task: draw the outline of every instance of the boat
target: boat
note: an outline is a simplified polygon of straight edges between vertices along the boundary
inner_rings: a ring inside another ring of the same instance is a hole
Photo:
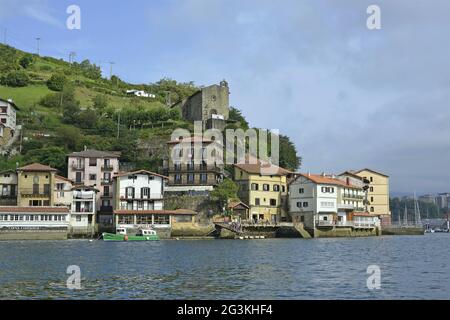
[[[160,240],[159,237],[155,231],[151,229],[142,229],[135,235],[128,235],[127,230],[126,228],[117,228],[115,234],[111,233],[102,233],[102,239],[105,241],[156,241]]]

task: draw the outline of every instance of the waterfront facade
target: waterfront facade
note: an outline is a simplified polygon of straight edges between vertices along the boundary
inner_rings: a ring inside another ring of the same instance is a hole
[[[73,186],[73,181],[70,180],[64,177],[57,175],[55,175],[55,187],[53,193],[54,191],[54,205],[57,206],[64,206],[69,208],[70,209],[72,205],[73,198],[73,194],[72,190]]]
[[[255,222],[269,222],[273,224],[282,221],[286,221],[290,218],[287,213],[287,179],[292,173],[285,169],[273,166],[274,170],[271,175],[262,174],[262,169],[264,166],[259,160],[257,164],[234,164],[234,181],[239,185],[238,197],[249,207],[247,220]]]
[[[378,215],[366,213],[363,205],[365,197],[365,191],[362,185],[352,184],[350,179],[344,175],[342,177],[312,174],[307,174],[300,174],[290,183],[289,202],[290,214],[294,222],[303,224],[306,229],[312,231],[319,229],[349,228],[356,229],[375,229],[378,225]]]
[[[383,224],[387,225],[391,223],[391,215],[389,203],[389,176],[371,169],[364,169],[353,172],[364,179],[368,182],[368,212],[371,214],[381,216]]]
[[[11,206],[7,207],[0,207],[0,240],[60,240],[67,239],[69,224],[69,209],[65,207],[49,207],[45,206],[37,207],[24,207]]]
[[[201,137],[195,137],[181,138],[167,142],[168,148],[169,156],[164,165],[164,172],[168,177],[168,186],[165,191],[172,192],[205,192],[212,191],[214,187],[223,180],[224,168],[222,161],[223,160],[222,152],[222,146],[212,140]],[[205,150],[211,149],[213,154],[205,157]],[[196,144],[200,144],[201,148],[196,149]],[[198,163],[194,163],[194,159],[198,159]],[[220,159],[221,161],[214,161],[214,159]]]
[[[84,236],[93,235],[96,231],[96,196],[99,190],[88,186],[77,186],[72,188],[72,201],[70,213],[70,234],[73,236]]]
[[[57,170],[51,167],[37,163],[34,163],[17,169],[17,176],[18,186],[17,203],[19,207],[50,207],[54,206],[55,175]]]
[[[119,171],[119,153],[85,149],[87,150],[79,152],[75,152],[68,155],[68,178],[73,181],[77,185],[91,186],[99,190],[96,201],[97,210],[99,213],[99,218],[103,217],[101,222],[106,223],[112,223],[112,218],[114,201],[113,182],[113,178]]]
[[[17,206],[17,185],[18,187],[17,173],[11,169],[6,171],[0,172],[0,206]]]

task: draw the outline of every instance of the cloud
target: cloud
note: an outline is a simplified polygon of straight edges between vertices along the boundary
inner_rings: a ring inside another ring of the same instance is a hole
[[[42,22],[50,26],[57,27],[59,28],[64,27],[64,21],[56,17],[52,9],[46,0],[23,0],[19,1],[15,0],[0,0],[0,18],[10,18],[16,16],[25,16],[32,19]]]

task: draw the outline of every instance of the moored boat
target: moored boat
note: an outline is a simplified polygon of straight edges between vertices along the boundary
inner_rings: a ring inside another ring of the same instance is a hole
[[[136,235],[128,235],[127,230],[126,228],[117,228],[115,234],[111,233],[104,233],[103,232],[102,237],[104,241],[156,241],[160,240],[158,235],[157,235],[156,231],[149,229],[143,229],[139,231]]]

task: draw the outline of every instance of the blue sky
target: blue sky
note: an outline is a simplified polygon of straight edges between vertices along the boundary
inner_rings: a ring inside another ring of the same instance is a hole
[[[114,73],[132,83],[149,83],[166,76],[181,81],[193,81],[200,86],[216,83],[225,78],[230,84],[232,105],[241,109],[253,126],[271,129],[275,128],[290,136],[304,160],[302,171],[337,173],[344,170],[369,167],[391,175],[391,190],[399,192],[428,192],[449,191],[450,172],[447,168],[450,158],[450,111],[448,107],[450,92],[450,46],[447,40],[450,35],[450,3],[444,0],[426,1],[413,0],[381,1],[377,0],[311,1],[226,0],[112,1],[99,0],[89,1],[0,0],[0,29],[7,28],[7,43],[32,52],[36,47],[35,37],[41,36],[41,54],[67,58],[70,51],[76,51],[78,61],[88,58],[109,72],[109,61],[115,61]],[[68,30],[65,26],[67,17],[66,8],[73,3],[81,8],[81,30]],[[382,30],[367,30],[367,6],[377,4],[381,7]]]

